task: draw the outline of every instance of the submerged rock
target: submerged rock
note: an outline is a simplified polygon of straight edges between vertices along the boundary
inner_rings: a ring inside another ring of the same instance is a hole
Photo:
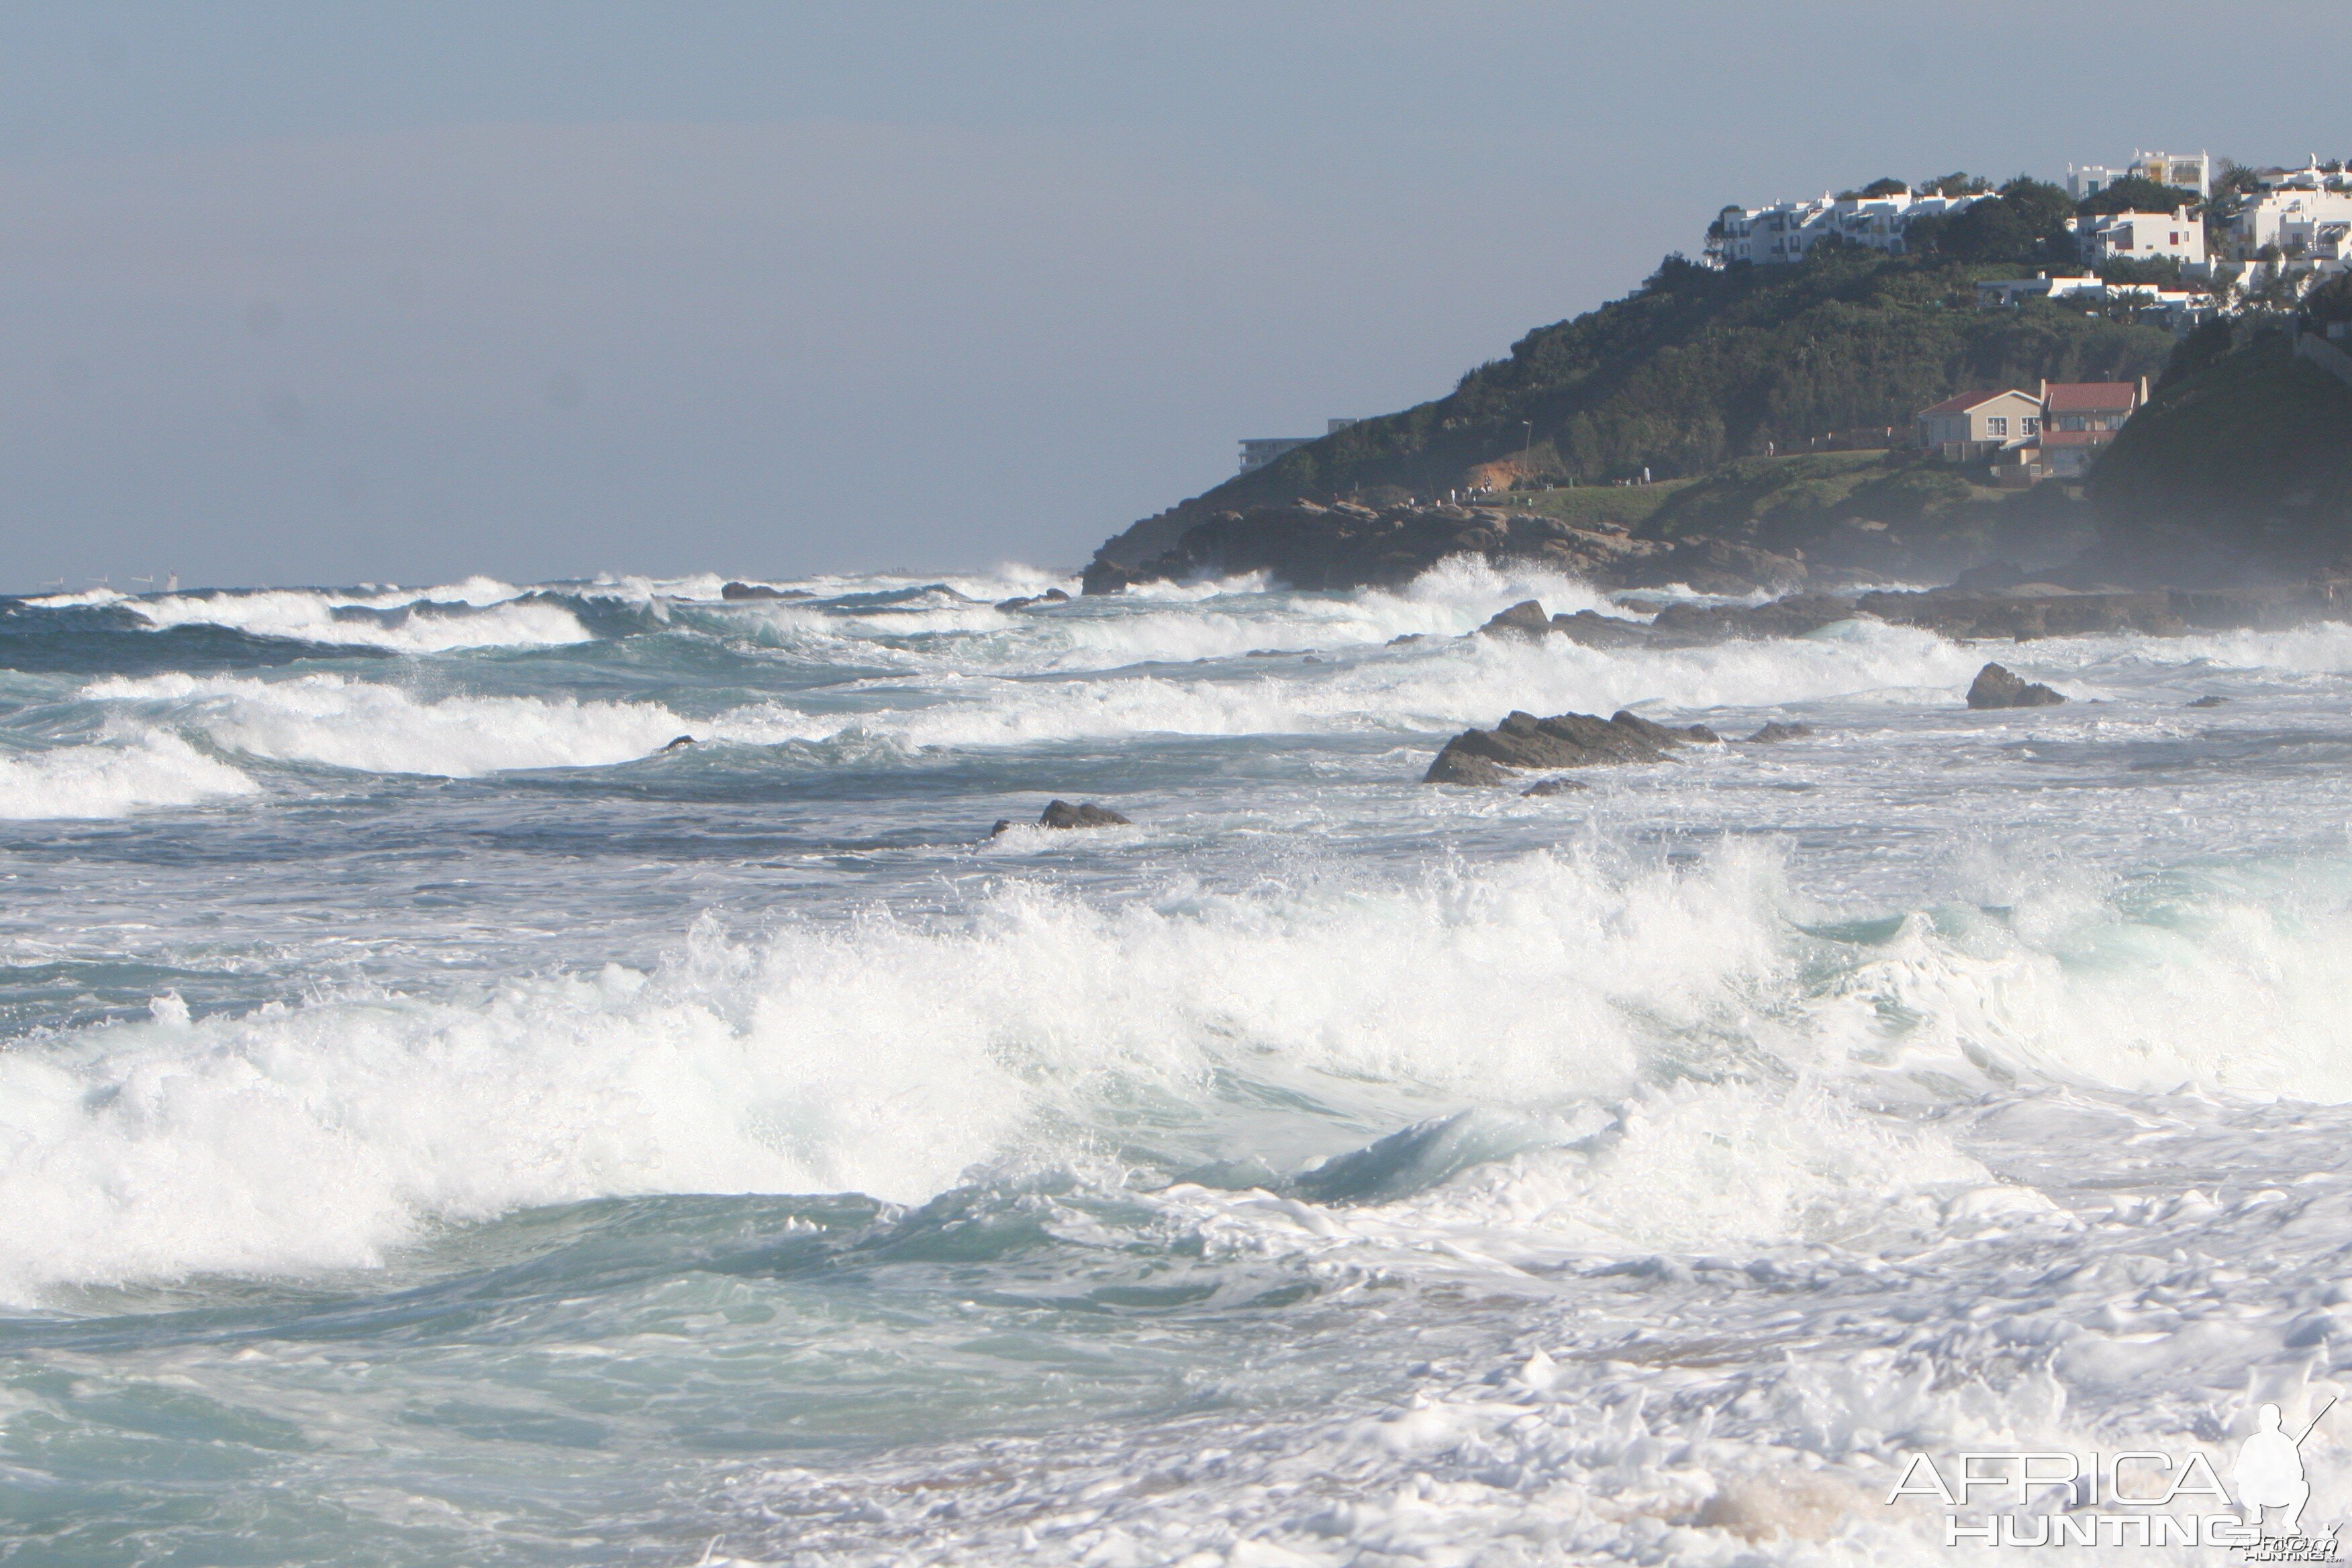
[[[1772,743],[1807,737],[1812,733],[1811,728],[1803,722],[1784,724],[1778,721],[1769,721],[1748,738],[1746,743]]]
[[[1449,741],[1429,769],[1423,782],[1491,786],[1512,784],[1511,769],[1548,769],[1662,761],[1674,749],[1693,742],[1713,742],[1719,738],[1704,725],[1675,730],[1622,710],[1607,721],[1590,714],[1568,713],[1542,719],[1515,710],[1492,730],[1469,730]]]
[[[1968,706],[1973,710],[2024,708],[2062,704],[2067,699],[2047,685],[2027,682],[1998,663],[1988,663],[1979,673],[1967,694]]]
[[[2210,709],[2224,705],[2228,700],[2225,697],[2208,693],[2189,702],[2187,706],[2192,709]]]
[[[1555,777],[1539,781],[1520,792],[1522,797],[1541,797],[1582,791],[1591,787],[1582,781]]]
[[[690,734],[680,734],[666,743],[660,750],[663,754],[698,744],[696,738]]]
[[[782,590],[762,584],[755,584],[731,580],[721,587],[721,598],[727,601],[808,599],[814,596],[811,592],[803,590]]]

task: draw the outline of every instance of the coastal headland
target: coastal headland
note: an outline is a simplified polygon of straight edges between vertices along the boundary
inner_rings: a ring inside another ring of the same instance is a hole
[[[1528,335],[1437,401],[1336,429],[1106,540],[1085,573],[1086,592],[1253,574],[1307,592],[1402,584],[1451,557],[1536,564],[1612,591],[1664,590],[1770,603],[1672,610],[1650,622],[1587,613],[1548,630],[1616,645],[1798,633],[1858,613],[1966,637],[2032,637],[2121,629],[2154,634],[2337,616],[2352,588],[2352,361],[2337,346],[2352,328],[2352,273],[2234,295],[2225,279],[2206,297],[2232,306],[2160,327],[2135,306],[2092,310],[2032,297],[2016,303],[1986,279],[2033,260],[1883,255],[1829,247],[1798,265],[1703,267],[1672,256],[1633,295]],[[2001,395],[2026,411],[2029,439],[1939,440],[1936,414]],[[2067,389],[2114,392],[2121,405],[2074,451],[2059,429]]]

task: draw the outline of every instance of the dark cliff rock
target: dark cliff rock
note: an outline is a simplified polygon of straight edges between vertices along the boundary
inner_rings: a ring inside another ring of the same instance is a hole
[[[1469,730],[1449,741],[1429,769],[1423,782],[1491,786],[1513,783],[1509,770],[1562,768],[1662,761],[1674,749],[1695,741],[1712,742],[1718,738],[1702,725],[1676,731],[1622,710],[1607,721],[1590,714],[1569,713],[1540,719],[1519,710],[1510,713],[1493,730]]]
[[[1967,694],[1968,706],[1973,710],[2028,708],[2063,704],[2067,699],[2047,685],[2027,682],[1998,663],[1988,663],[1979,673]]]
[[[1101,595],[1142,583],[1264,572],[1296,589],[1316,591],[1402,585],[1448,557],[1468,554],[1492,561],[1525,561],[1599,582],[1618,581],[1626,561],[1665,552],[1663,546],[1637,540],[1615,524],[1573,524],[1502,508],[1452,506],[1373,508],[1343,501],[1328,506],[1303,500],[1286,505],[1217,513],[1186,529],[1172,547],[1143,562],[1124,563],[1101,557],[1086,569],[1085,592]]]

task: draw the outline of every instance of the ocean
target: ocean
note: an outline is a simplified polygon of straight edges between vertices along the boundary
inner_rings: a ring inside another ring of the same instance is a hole
[[[2352,1363],[2352,627],[1974,646],[1859,619],[1799,639],[1634,652],[1463,636],[1513,601],[1629,613],[1579,583],[1454,563],[1400,590],[1303,595],[1237,580],[1005,610],[996,601],[1076,584],[1050,571],[773,580],[784,598],[724,600],[721,578],[0,599],[0,1563],[24,1564],[1409,1564],[1950,1563],[1945,1509],[1891,1493],[1915,1452],[2228,1453],[2272,1401],[2300,1433]],[[1418,783],[1445,736],[1507,713],[1623,709],[1727,736],[1538,798]],[[1989,658],[2067,693],[2063,708],[1972,713],[1961,695]],[[2304,1447],[2320,1529],[2352,1503],[2337,1413]],[[1133,825],[1076,832],[1030,826],[1051,798],[1113,807]],[[2216,1562],[2207,1548],[2084,1555],[2085,1561]],[[1811,726],[1799,741],[1740,742],[1768,720]]]

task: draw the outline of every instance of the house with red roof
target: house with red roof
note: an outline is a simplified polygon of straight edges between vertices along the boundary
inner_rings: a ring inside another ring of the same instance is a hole
[[[1922,445],[1954,460],[1964,460],[2039,435],[2042,407],[2036,395],[2015,389],[1968,392],[1927,408],[1917,415]]]
[[[2039,462],[2047,467],[2047,478],[2077,479],[2086,475],[2098,455],[2147,398],[2148,381],[2144,376],[2136,382],[2070,383],[2042,382],[2040,390],[2041,426]]]

